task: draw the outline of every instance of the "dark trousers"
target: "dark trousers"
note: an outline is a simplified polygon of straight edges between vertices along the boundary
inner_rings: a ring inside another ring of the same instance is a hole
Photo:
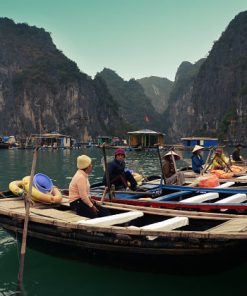
[[[94,218],[106,216],[111,215],[110,211],[106,208],[94,202],[94,206],[96,207],[98,211],[97,215],[93,212],[91,208],[80,199],[78,199],[70,203],[70,206],[72,210],[76,212],[76,214],[82,216],[90,218]]]
[[[131,190],[135,190],[137,185],[137,183],[132,174],[128,171],[126,172],[125,172],[121,175],[119,175],[112,179],[110,182],[115,185],[116,189],[118,189],[122,187],[126,188],[128,187],[127,182],[129,182]]]

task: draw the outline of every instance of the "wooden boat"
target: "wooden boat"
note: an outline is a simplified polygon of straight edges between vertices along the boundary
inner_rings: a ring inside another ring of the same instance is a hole
[[[1,142],[0,143],[0,149],[9,149],[10,148],[10,144],[9,143]]]
[[[72,257],[78,252],[79,256],[87,252],[103,255],[109,255],[118,261],[122,259],[129,264],[148,264],[149,270],[153,266],[156,270],[160,264],[164,272],[168,266],[167,256],[172,258],[172,265],[179,257],[179,262],[184,264],[181,258],[188,258],[200,256],[200,265],[201,263],[202,255],[209,256],[216,254],[220,256],[234,252],[233,254],[240,254],[242,250],[246,254],[247,236],[247,217],[215,214],[165,210],[142,207],[121,206],[112,204],[106,205],[111,210],[111,215],[106,217],[90,219],[77,215],[70,210],[66,199],[58,206],[35,203],[31,205],[28,230],[28,244],[43,246],[51,249],[58,255],[60,250],[64,250],[66,254]],[[25,214],[24,200],[20,197],[3,196],[0,200],[0,226],[15,236],[22,233]]]
[[[184,186],[160,184],[160,180],[156,180],[145,182],[139,187],[141,191],[134,192],[128,191],[113,191],[110,197],[108,192],[105,195],[105,187],[100,183],[92,185],[91,190],[91,194],[94,199],[98,201],[104,199],[104,201],[110,201],[113,203],[129,204],[130,205],[163,208],[178,209],[204,211],[216,211],[220,212],[225,211],[234,213],[245,214],[247,213],[247,187],[236,186],[236,184],[240,185],[245,184],[240,182],[246,182],[246,177],[244,176],[234,180],[238,182],[226,182],[215,188],[208,188]],[[63,194],[68,195],[68,190],[63,190]]]

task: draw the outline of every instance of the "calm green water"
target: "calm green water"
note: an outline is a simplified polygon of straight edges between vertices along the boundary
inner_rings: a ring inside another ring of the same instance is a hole
[[[122,269],[59,258],[28,248],[26,254],[24,280],[25,295],[99,295],[116,295],[120,296],[135,295],[176,295],[206,296],[211,295],[231,295],[244,292],[247,272],[247,263],[243,262],[226,270],[215,273],[216,266],[212,263],[212,267],[206,275],[197,275],[197,269],[192,276],[190,275],[170,274],[164,265],[164,273],[159,274],[131,271]],[[91,183],[100,180],[103,172],[101,164],[102,153],[99,148],[91,149],[67,151],[38,151],[37,172],[41,172],[50,176],[55,184],[62,188],[67,188],[71,178],[75,171],[76,156],[86,153],[93,158],[94,169],[91,175]],[[0,228],[0,295],[14,295],[19,267],[19,243]],[[6,190],[10,181],[20,179],[30,173],[33,152],[26,150],[0,150],[0,190]],[[156,152],[144,153],[129,152],[127,159],[128,166],[145,175],[160,174],[159,163]],[[202,264],[198,273],[205,268]],[[113,151],[106,151],[110,156]],[[189,154],[183,156],[188,159]]]

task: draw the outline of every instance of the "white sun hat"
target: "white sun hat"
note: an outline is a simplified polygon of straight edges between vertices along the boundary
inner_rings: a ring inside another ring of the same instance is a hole
[[[193,148],[192,152],[196,152],[196,151],[204,149],[204,147],[199,145],[195,145],[194,150]]]

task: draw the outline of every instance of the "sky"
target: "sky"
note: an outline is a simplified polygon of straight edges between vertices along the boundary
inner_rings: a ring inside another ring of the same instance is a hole
[[[76,62],[81,71],[93,77],[104,68],[110,68],[125,80],[133,78],[137,79],[152,76],[164,77],[174,81],[177,69],[184,60],[193,63],[207,56],[215,41],[219,39],[222,33],[231,21],[239,12],[247,10],[247,0],[241,0],[0,0],[0,17],[7,17],[18,23],[26,23],[31,26],[43,28],[50,33],[54,43],[68,58]]]

